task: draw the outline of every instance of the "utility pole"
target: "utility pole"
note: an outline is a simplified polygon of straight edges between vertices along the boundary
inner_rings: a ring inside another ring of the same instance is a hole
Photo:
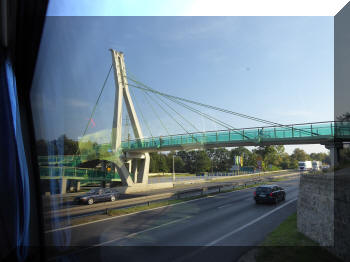
[[[173,160],[173,164],[172,162],[173,165],[173,169],[172,167],[173,171],[173,181],[175,184],[175,167],[174,162],[175,154],[173,154],[172,158]]]

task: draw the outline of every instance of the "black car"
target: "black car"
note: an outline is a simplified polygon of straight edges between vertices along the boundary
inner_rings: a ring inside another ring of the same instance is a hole
[[[277,185],[264,185],[256,188],[254,192],[254,199],[258,205],[258,203],[261,203],[265,202],[272,203],[277,203],[286,199],[286,194],[285,190],[281,187]]]
[[[95,189],[92,189],[85,194],[80,196],[75,197],[74,202],[79,203],[89,204],[90,205],[96,202],[110,201],[114,201],[119,198],[120,193],[116,190],[108,188],[99,188]]]

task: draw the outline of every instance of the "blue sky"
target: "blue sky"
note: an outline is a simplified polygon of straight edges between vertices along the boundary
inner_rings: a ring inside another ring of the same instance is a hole
[[[110,47],[124,52],[127,69],[141,81],[160,91],[238,112],[285,124],[333,120],[333,17],[47,17],[33,87],[32,97],[38,137],[52,139],[64,133],[73,138],[81,135],[111,63]],[[88,129],[90,133],[111,128],[113,115],[114,93],[114,79],[110,77],[103,93],[94,118],[96,126]],[[134,90],[138,102],[152,130],[153,135],[166,134],[141,91]],[[223,128],[172,104],[177,110],[192,122],[201,130],[214,130]],[[262,124],[210,111],[204,111],[236,127],[246,127],[261,126]],[[155,105],[163,121],[173,133],[184,133],[182,129]],[[325,150],[320,146],[303,147],[309,152]],[[150,135],[142,121],[145,137]]]
[[[49,4],[47,15],[62,16],[60,15],[71,16],[123,16],[129,16],[160,15],[180,15],[197,4],[195,0],[150,0],[146,1],[142,0],[101,0],[97,1],[85,0],[51,0]]]

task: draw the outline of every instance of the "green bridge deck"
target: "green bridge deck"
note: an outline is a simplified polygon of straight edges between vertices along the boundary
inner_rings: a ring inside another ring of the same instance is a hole
[[[196,133],[148,138],[126,141],[122,141],[122,147],[124,151],[139,151],[143,152],[175,150],[180,150],[187,147],[192,148],[230,146],[253,146],[266,145],[289,144],[324,144],[331,143],[335,140],[350,140],[350,122],[338,122],[330,121],[328,122],[323,122],[282,126],[276,126],[253,128],[236,129],[219,131],[212,131],[200,133]]]
[[[187,134],[148,138],[136,140],[122,141],[122,150],[126,152],[128,151],[143,152],[181,150],[186,150],[215,147],[246,146],[274,145],[283,144],[331,144],[337,141],[350,141],[350,122],[322,122],[318,123],[302,124],[285,126],[250,128]],[[81,163],[93,159],[101,159],[113,161],[116,157],[116,153],[111,151],[111,144],[101,144],[92,149],[92,156],[80,155],[72,156],[68,155],[46,156],[38,157],[38,161],[40,166],[40,175],[42,179],[56,179],[60,177],[68,177],[72,179],[91,181],[120,181],[120,177],[118,173],[102,171],[95,168],[82,168],[76,167]]]
[[[91,168],[80,168],[68,166],[39,166],[40,174],[40,179],[59,179],[63,177],[68,179],[75,180],[80,180],[93,182],[100,181],[121,181],[119,174],[114,172],[109,172]]]

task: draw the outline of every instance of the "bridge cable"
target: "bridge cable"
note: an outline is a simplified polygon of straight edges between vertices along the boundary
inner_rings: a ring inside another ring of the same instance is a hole
[[[112,67],[112,63],[111,65],[108,72],[101,89],[99,94],[92,111],[90,117],[86,126],[84,130],[82,138],[84,137],[90,124],[92,118],[95,112],[100,99],[103,91],[106,85],[107,81],[109,77],[113,66]],[[79,146],[75,154],[76,155],[79,151],[80,149]]]
[[[141,115],[141,117],[144,123],[145,123],[148,130],[152,138],[153,138],[153,135],[151,131],[150,127],[143,114],[140,106],[139,105],[138,101],[136,99],[136,95],[135,97],[134,93],[132,89],[128,89],[131,90],[131,94],[133,98],[134,102],[135,101],[137,108],[139,111]]]
[[[154,114],[156,115],[158,119],[161,124],[161,125],[169,136],[170,136],[170,134],[168,130],[161,119],[160,116],[159,116],[154,108],[147,98],[147,96],[145,96],[145,99],[146,101],[149,105]]]
[[[228,110],[220,108],[213,106],[208,105],[198,102],[193,101],[183,98],[178,97],[176,96],[170,95],[157,91],[153,89],[141,87],[136,85],[129,84],[129,85],[139,89],[151,92],[157,94],[161,95],[164,97],[166,97],[182,101],[189,103],[198,105],[204,107],[212,109],[218,111],[234,115],[244,118],[267,124],[270,124],[283,126],[285,126],[280,124],[257,118],[245,115]],[[129,80],[133,81],[132,79]]]
[[[158,94],[155,95],[162,96],[167,99],[184,107],[191,111],[196,113],[222,126],[227,129],[238,129],[231,125],[223,122],[220,120],[205,113],[201,112],[198,110],[186,104],[180,102],[174,99]],[[131,81],[136,82],[141,85],[150,90],[157,91],[147,86],[140,82],[130,78]],[[128,84],[133,87],[138,87],[131,84]],[[164,103],[164,101],[160,99],[163,103]],[[200,132],[198,129],[196,130]],[[129,71],[128,74],[130,74]]]
[[[165,97],[166,98],[180,105],[181,105],[189,110],[207,118],[208,119],[222,126],[227,129],[232,131],[248,139],[252,139],[251,138],[238,131],[234,130],[235,128],[228,124],[226,124],[223,122],[211,116],[201,112],[198,110],[188,105],[176,100],[173,100],[169,98]],[[199,142],[196,138],[195,140],[198,142]],[[143,91],[147,94],[149,94],[145,92],[146,91]],[[189,135],[190,133],[187,132]],[[186,132],[186,130],[184,131]]]
[[[221,108],[205,104],[187,99],[175,96],[160,92],[146,85],[145,84],[130,77],[126,77],[130,80],[134,82],[143,86],[144,88],[138,86],[134,86],[134,87],[149,91],[166,97],[170,97],[175,99],[194,104],[204,107],[205,107],[222,112],[231,114],[244,118],[252,120],[259,122],[275,125],[284,126],[286,125],[284,125],[270,121],[239,113],[228,110]]]
[[[191,133],[186,130],[172,115],[165,109],[153,98],[146,92],[144,90],[144,94],[148,96],[159,105],[162,109],[164,111],[180,126],[188,135],[191,135]],[[197,138],[192,136],[192,137],[197,143],[201,143],[200,142]],[[169,136],[171,136],[170,134]]]
[[[318,134],[310,131],[308,131],[301,129],[296,128],[289,125],[285,125],[270,121],[246,115],[228,110],[213,106],[204,104],[199,102],[197,102],[183,98],[182,98],[175,96],[166,94],[152,89],[138,81],[128,77],[130,80],[136,83],[142,84],[142,85],[148,87],[146,88],[129,84],[129,85],[140,89],[143,90],[151,92],[167,97],[183,101],[189,103],[195,104],[200,106],[212,109],[218,111],[230,114],[244,118],[263,123],[282,127],[290,128],[301,131],[302,132],[310,133],[315,135],[319,135]]]
[[[178,112],[172,107],[161,98],[161,96],[156,94],[156,96],[158,96],[157,98],[161,101],[173,111],[186,122],[194,128],[197,132],[201,132],[200,130],[196,128],[193,124],[182,115]]]
[[[214,122],[215,123],[220,125],[229,130],[236,129],[238,129],[229,124],[225,123],[220,120],[213,117],[194,108],[190,106],[179,101],[169,97],[163,96],[163,97],[175,103],[184,107],[189,110],[198,114]],[[240,135],[242,135],[247,138],[250,139],[252,139],[242,134],[238,131],[234,131]],[[147,86],[146,86],[147,89],[153,90],[155,90],[151,88]],[[131,79],[130,80],[135,82],[135,80]],[[134,85],[130,84],[129,85],[134,87]],[[158,94],[157,95],[161,96],[163,95]],[[141,83],[139,83],[142,85],[145,85]],[[164,104],[164,101],[163,102]]]
[[[158,106],[167,114],[168,114],[168,116],[174,120],[187,134],[189,134],[188,130],[185,128],[184,127],[184,126],[173,117],[163,106],[159,104],[157,100],[150,96],[150,94],[148,94],[148,93],[144,91],[145,94],[156,103],[157,103]]]
[[[162,99],[160,95],[156,94],[155,95],[155,96],[174,112],[182,119],[190,125],[198,132],[202,132],[200,130],[187,119],[182,115],[178,112],[171,106]],[[128,71],[128,74],[132,75],[135,79],[135,76],[131,73]]]
[[[200,115],[213,122],[222,126],[227,129],[231,129],[231,127],[227,124],[211,116],[196,109],[192,107],[188,106],[188,105],[176,100],[172,100],[171,98],[166,98],[169,99],[173,102],[179,105],[184,107],[189,110]]]
[[[215,118],[194,108],[189,106],[188,105],[176,100],[170,100],[177,104],[181,105],[189,110],[198,114],[222,126],[227,129],[232,131],[249,139],[252,139],[245,135],[234,129],[238,129],[230,125],[223,122],[222,121]],[[169,97],[168,99],[170,99]]]

